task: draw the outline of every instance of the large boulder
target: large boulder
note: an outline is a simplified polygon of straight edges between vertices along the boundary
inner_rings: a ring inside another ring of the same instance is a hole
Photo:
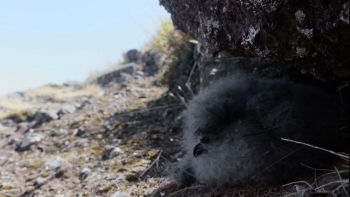
[[[88,80],[87,83],[96,83],[101,86],[105,86],[110,83],[113,82],[120,83],[125,81],[126,80],[124,75],[122,74],[125,73],[131,75],[132,75],[138,66],[138,64],[134,63],[129,63],[117,67],[115,68],[109,69],[105,71],[97,76]]]
[[[141,63],[141,52],[140,52],[136,49],[132,49],[128,51],[123,55],[124,57],[124,62],[127,63],[137,63],[137,64]]]
[[[304,73],[311,73],[317,78],[325,81],[336,78],[347,78],[349,74],[348,64],[349,60],[349,39],[348,0],[322,0],[300,1],[278,0],[274,1],[266,0],[257,1],[253,0],[244,1],[240,0],[225,1],[215,0],[205,0],[201,1],[193,0],[160,0],[160,4],[164,6],[171,15],[174,25],[194,38],[199,42],[199,51],[206,57],[258,57],[264,59],[277,60],[291,63]]]

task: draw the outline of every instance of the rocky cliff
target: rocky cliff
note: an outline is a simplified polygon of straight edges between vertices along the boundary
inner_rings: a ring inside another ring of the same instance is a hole
[[[337,0],[333,1],[323,0],[300,1],[278,0],[274,1],[266,0],[250,0],[246,1],[238,0],[229,1],[207,0],[200,1],[196,0],[160,0],[160,4],[164,6],[170,14],[176,27],[196,39],[199,43],[198,51],[205,57],[255,57],[277,61],[282,61],[296,66],[304,73],[310,73],[320,80],[326,81],[338,78],[348,78],[349,74],[348,66],[349,62],[349,3],[345,0]]]

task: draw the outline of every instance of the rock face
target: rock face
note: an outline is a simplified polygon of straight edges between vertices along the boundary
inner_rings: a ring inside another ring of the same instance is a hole
[[[206,57],[232,56],[237,57],[258,57],[263,59],[278,60],[291,63],[296,66],[303,72],[312,73],[317,79],[328,80],[339,77],[348,77],[349,45],[348,2],[343,0],[330,1],[326,0],[318,1],[294,1],[282,0],[272,1],[264,0],[260,1],[254,0],[245,1],[237,0],[230,1],[208,0],[199,1],[191,0],[180,0],[176,1],[166,0],[160,0],[160,4],[164,6],[171,15],[174,25],[194,38],[199,42],[199,51]]]

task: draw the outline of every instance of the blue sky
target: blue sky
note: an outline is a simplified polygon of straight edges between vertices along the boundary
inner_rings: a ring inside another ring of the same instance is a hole
[[[154,35],[161,20],[169,18],[167,12],[159,5],[159,0],[130,0],[126,1],[106,0],[101,1],[63,0],[33,0],[29,1],[0,1],[0,96],[13,92],[33,88],[49,83],[61,84],[66,81],[71,80],[83,81],[91,72],[102,69],[118,61],[122,57],[122,53],[129,49],[140,48]]]

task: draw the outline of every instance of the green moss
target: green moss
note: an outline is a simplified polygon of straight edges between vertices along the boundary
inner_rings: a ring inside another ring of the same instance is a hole
[[[103,187],[101,191],[102,192],[106,193],[112,189],[112,186],[110,185],[106,185],[108,186]]]
[[[50,172],[46,171],[47,172],[43,172],[41,175],[41,177],[45,178],[49,176],[50,176]]]
[[[44,161],[42,160],[34,160],[33,162],[26,166],[27,168],[27,170],[35,170],[42,167],[44,163]]]
[[[159,132],[159,130],[155,129],[151,129],[147,131],[147,135],[149,135],[158,134]]]
[[[95,119],[91,122],[92,127],[93,126],[97,126],[95,127],[100,126],[101,120],[97,118]]]
[[[143,144],[142,140],[137,138],[134,138],[127,140],[126,145],[136,147],[141,147]]]
[[[84,117],[84,118],[78,121],[73,123],[69,126],[71,129],[75,129],[80,127],[81,126],[86,122],[84,121],[87,121],[91,118],[87,117]]]
[[[3,118],[1,119],[10,119],[17,123],[24,122],[29,122],[33,120],[34,120],[35,115],[35,111],[33,110],[15,110],[11,112]]]
[[[173,59],[168,66],[164,67],[162,71],[161,71],[163,74],[161,79],[160,82],[171,87],[175,84],[177,79],[179,79],[181,75],[189,76],[191,70],[193,65],[193,51],[194,47],[192,45],[191,48],[187,47],[182,47],[178,49],[178,51],[174,52],[177,54]]]
[[[163,57],[166,66],[160,69],[162,76],[160,82],[165,85],[172,87],[177,79],[182,75],[189,75],[191,69],[193,64],[193,55],[194,45],[189,42],[191,38],[187,35],[182,32],[175,30],[171,21],[163,21],[157,34],[154,38],[152,42],[153,46],[159,53]]]
[[[14,187],[12,187],[8,185],[4,185],[6,186],[1,186],[0,189],[0,191],[9,190],[13,188]]]
[[[129,174],[125,176],[126,180],[130,182],[133,182],[138,180],[138,176],[134,174]]]
[[[158,156],[158,152],[156,151],[152,151],[154,150],[151,151],[148,153],[149,157],[152,161],[154,159]]]

